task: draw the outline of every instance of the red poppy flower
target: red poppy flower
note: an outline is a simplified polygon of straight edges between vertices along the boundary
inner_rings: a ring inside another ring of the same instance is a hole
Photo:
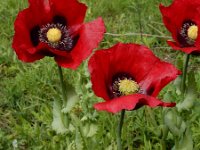
[[[156,97],[162,88],[171,81],[175,79],[180,72],[172,65],[168,63],[162,61],[154,55],[148,48],[141,45],[133,44],[124,44],[120,43],[109,49],[104,50],[96,51],[89,61],[89,69],[91,76],[92,88],[97,96],[101,97],[106,101],[98,103],[93,106],[98,110],[103,110],[114,113],[118,112],[123,109],[128,110],[132,110],[140,107],[146,105],[153,107],[160,106],[171,107],[175,106],[175,103],[166,103],[156,99]]]
[[[33,62],[42,58],[46,56],[52,56],[55,60],[59,66],[75,69],[80,65],[80,63],[90,55],[93,49],[97,47],[99,42],[102,40],[105,31],[105,27],[102,19],[99,18],[89,23],[83,23],[87,8],[84,4],[80,3],[76,0],[29,0],[29,7],[21,11],[18,15],[15,22],[15,33],[13,41],[13,47],[19,59],[25,62]]]
[[[168,41],[168,43],[172,48],[176,50],[180,50],[188,54],[193,53],[199,53],[200,51],[200,43],[199,45],[200,39],[200,35],[199,37],[200,29],[199,31],[200,23],[200,17],[199,19],[200,13],[200,1],[198,0],[174,0],[172,4],[170,6],[166,7],[164,7],[161,3],[160,7],[160,10],[162,14],[164,25],[165,23],[166,28],[170,31],[175,42],[172,41]]]

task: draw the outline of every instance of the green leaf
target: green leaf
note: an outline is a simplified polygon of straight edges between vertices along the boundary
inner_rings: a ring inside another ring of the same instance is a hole
[[[98,126],[94,124],[90,124],[88,123],[82,128],[84,136],[86,137],[90,137],[94,136],[97,132],[98,130]]]
[[[174,84],[176,88],[176,93],[177,95],[181,95],[181,84],[182,76],[179,76],[179,78],[178,76],[174,82]]]
[[[79,98],[76,92],[75,91],[74,87],[70,86],[72,85],[67,85],[67,93],[66,91],[67,97],[67,101],[65,105],[63,106],[64,108],[62,110],[63,113],[69,113],[73,108],[79,100]]]
[[[176,118],[175,113],[174,115],[172,111],[168,111],[165,115],[164,119],[165,123],[173,135],[179,136],[179,130],[176,125]]]
[[[197,99],[197,90],[196,85],[195,76],[194,72],[190,72],[188,75],[188,86],[184,101],[180,103],[178,103],[176,107],[178,108],[178,111],[187,110],[191,109],[193,107],[195,99]]]
[[[178,116],[176,112],[171,110],[167,112],[166,111],[164,118],[165,123],[169,129],[172,134],[176,136],[180,137],[180,135],[184,132],[186,128],[186,124],[185,123],[180,116]]]
[[[70,132],[74,132],[76,130],[74,125],[71,123],[70,122],[68,129]]]
[[[53,107],[53,119],[52,126],[53,130],[55,130],[57,134],[62,134],[66,132],[67,130],[64,125],[63,120],[63,114],[61,112],[61,104],[58,100],[54,100]]]
[[[189,128],[188,127],[185,131],[185,134],[184,132],[183,136],[179,142],[179,149],[182,150],[193,150],[193,142],[191,132]]]
[[[75,146],[75,142],[73,141],[67,146],[67,150],[76,150]]]
[[[96,134],[98,130],[98,126],[94,124],[91,124],[90,127],[90,129],[87,135],[87,137],[91,137],[95,135]]]
[[[161,138],[166,139],[168,135],[169,130],[167,126],[165,125],[161,125],[160,128],[162,135],[159,137],[163,137]]]

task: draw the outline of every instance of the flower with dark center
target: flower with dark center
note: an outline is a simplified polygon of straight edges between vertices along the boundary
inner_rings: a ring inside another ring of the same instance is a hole
[[[174,0],[172,4],[170,6],[166,7],[162,5],[160,5],[160,10],[162,14],[163,20],[164,23],[166,27],[171,33],[174,40],[175,41],[167,41],[170,46],[174,49],[176,50],[180,50],[188,54],[193,53],[200,53],[200,38],[199,34],[200,30],[199,31],[200,23],[200,18],[199,20],[200,12],[200,1],[198,0]]]
[[[15,22],[15,32],[13,40],[13,47],[19,59],[25,62],[33,62],[47,56],[55,57],[54,58],[58,65],[67,68],[76,69],[81,63],[84,60],[91,54],[93,49],[97,47],[99,43],[102,39],[105,31],[105,27],[102,19],[99,18],[89,23],[84,23],[85,14],[87,9],[85,5],[81,3],[76,0],[29,0],[29,7],[21,11],[18,15]]]
[[[133,110],[145,105],[152,107],[161,106],[167,107],[171,107],[175,106],[175,103],[168,103],[161,101],[156,98],[162,88],[177,77],[181,73],[174,66],[166,62],[163,62],[158,58],[146,47],[141,45],[133,44],[124,44],[120,43],[108,49],[96,51],[89,61],[89,69],[91,76],[92,88],[95,94],[105,100],[105,102],[96,103],[94,107],[98,110],[102,110],[114,113],[118,112],[124,109],[127,110]]]

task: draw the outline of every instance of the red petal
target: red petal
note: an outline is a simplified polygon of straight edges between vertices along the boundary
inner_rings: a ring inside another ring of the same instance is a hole
[[[73,59],[70,55],[68,56],[60,56],[58,55],[54,57],[54,58],[58,65],[65,68],[76,69],[77,68],[77,64],[76,64],[74,59],[73,61]]]
[[[12,46],[16,53],[18,57],[18,59],[24,62],[33,62],[40,59],[44,58],[44,55],[41,53],[30,54],[27,49],[26,45],[19,45],[17,44],[17,40],[14,39],[13,45]],[[31,49],[33,49],[34,52],[35,50],[35,48],[31,48],[29,48],[29,51],[31,51]]]
[[[153,54],[151,50],[146,47],[142,45],[134,44],[122,44],[120,43],[118,44],[109,50],[110,52],[110,62],[111,60],[110,68],[112,71],[112,75],[114,75],[117,73],[121,72],[130,73],[138,83],[144,78],[149,71],[159,59]]]
[[[70,53],[71,57],[70,61],[66,61],[66,59],[62,58],[58,57],[60,56],[55,57],[56,62],[61,66],[64,67],[68,68],[75,69],[80,65],[82,61],[86,59],[92,52],[93,49],[97,47],[98,47],[98,45],[103,38],[103,37],[105,30],[104,22],[103,22],[102,18],[99,18],[89,23],[83,24],[80,28],[78,32],[79,38],[75,46]]]
[[[92,88],[97,96],[101,97],[106,100],[108,100],[110,99],[108,95],[108,91],[109,79],[110,74],[113,74],[109,72],[111,70],[109,65],[110,61],[110,57],[109,59],[110,53],[107,51],[106,51],[98,50],[100,51],[96,51],[94,55],[90,58],[88,65],[91,76]]]
[[[136,94],[127,96],[120,97],[115,99],[100,103],[98,103],[94,105],[95,109],[99,110],[100,111],[105,111],[113,113],[116,113],[124,109],[127,110],[133,110],[139,107],[144,105],[148,105],[148,106],[153,108],[157,106],[169,107],[173,107],[177,104],[173,103],[166,103],[159,100],[153,97],[141,94]]]
[[[41,25],[44,23],[49,22],[51,15],[49,5],[46,1],[42,0],[29,0],[30,5],[29,8],[25,9],[19,13],[15,21],[14,27],[15,29],[15,33],[12,46],[18,56],[19,59],[26,62],[32,62],[36,60],[38,60],[44,57],[42,53],[38,53],[38,48],[34,47],[31,41],[30,33],[34,26],[35,27]]]
[[[20,17],[16,19],[15,26],[15,34],[13,38],[13,41],[12,46],[16,53],[19,59],[25,62],[33,62],[40,59],[44,57],[42,54],[38,53],[35,53],[38,51],[37,48],[32,45],[30,37],[30,32],[24,25],[23,21],[19,20]]]
[[[30,4],[29,8],[26,9],[21,12],[24,17],[24,22],[26,26],[29,26],[29,30],[30,29],[35,26],[38,25],[43,25],[51,21],[52,17],[52,15],[50,5],[48,0],[29,0],[29,4]]]
[[[178,70],[171,64],[165,62],[159,61],[157,61],[157,62],[154,66],[149,72],[143,80],[143,81],[140,82],[140,86],[143,91],[144,89],[144,93],[148,95],[150,95],[156,97],[164,86],[168,84],[168,83],[176,78],[181,72]]]
[[[168,30],[170,31],[174,40],[177,41],[177,31],[178,33],[177,29],[178,31],[182,25],[182,21],[177,24],[176,23],[175,21],[174,23],[172,19],[171,21],[172,15],[171,17],[171,13],[169,13],[168,7],[164,7],[161,3],[160,6],[161,7],[159,7],[162,14],[163,20],[163,22]]]
[[[175,50],[179,50],[188,54],[195,52],[200,52],[200,48],[194,47],[180,47],[179,44],[178,46],[176,42],[168,41],[166,42]]]
[[[67,21],[67,25],[70,26],[78,24],[82,24],[82,23],[84,20],[87,8],[88,7],[84,6],[86,5],[81,3],[76,0],[49,0],[52,4],[51,8],[55,15],[65,16]]]

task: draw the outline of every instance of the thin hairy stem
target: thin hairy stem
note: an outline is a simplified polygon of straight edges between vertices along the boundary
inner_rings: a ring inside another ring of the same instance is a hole
[[[118,150],[122,150],[121,137],[122,128],[125,114],[125,110],[123,110],[122,109],[121,114],[118,126],[117,131],[117,142]]]

